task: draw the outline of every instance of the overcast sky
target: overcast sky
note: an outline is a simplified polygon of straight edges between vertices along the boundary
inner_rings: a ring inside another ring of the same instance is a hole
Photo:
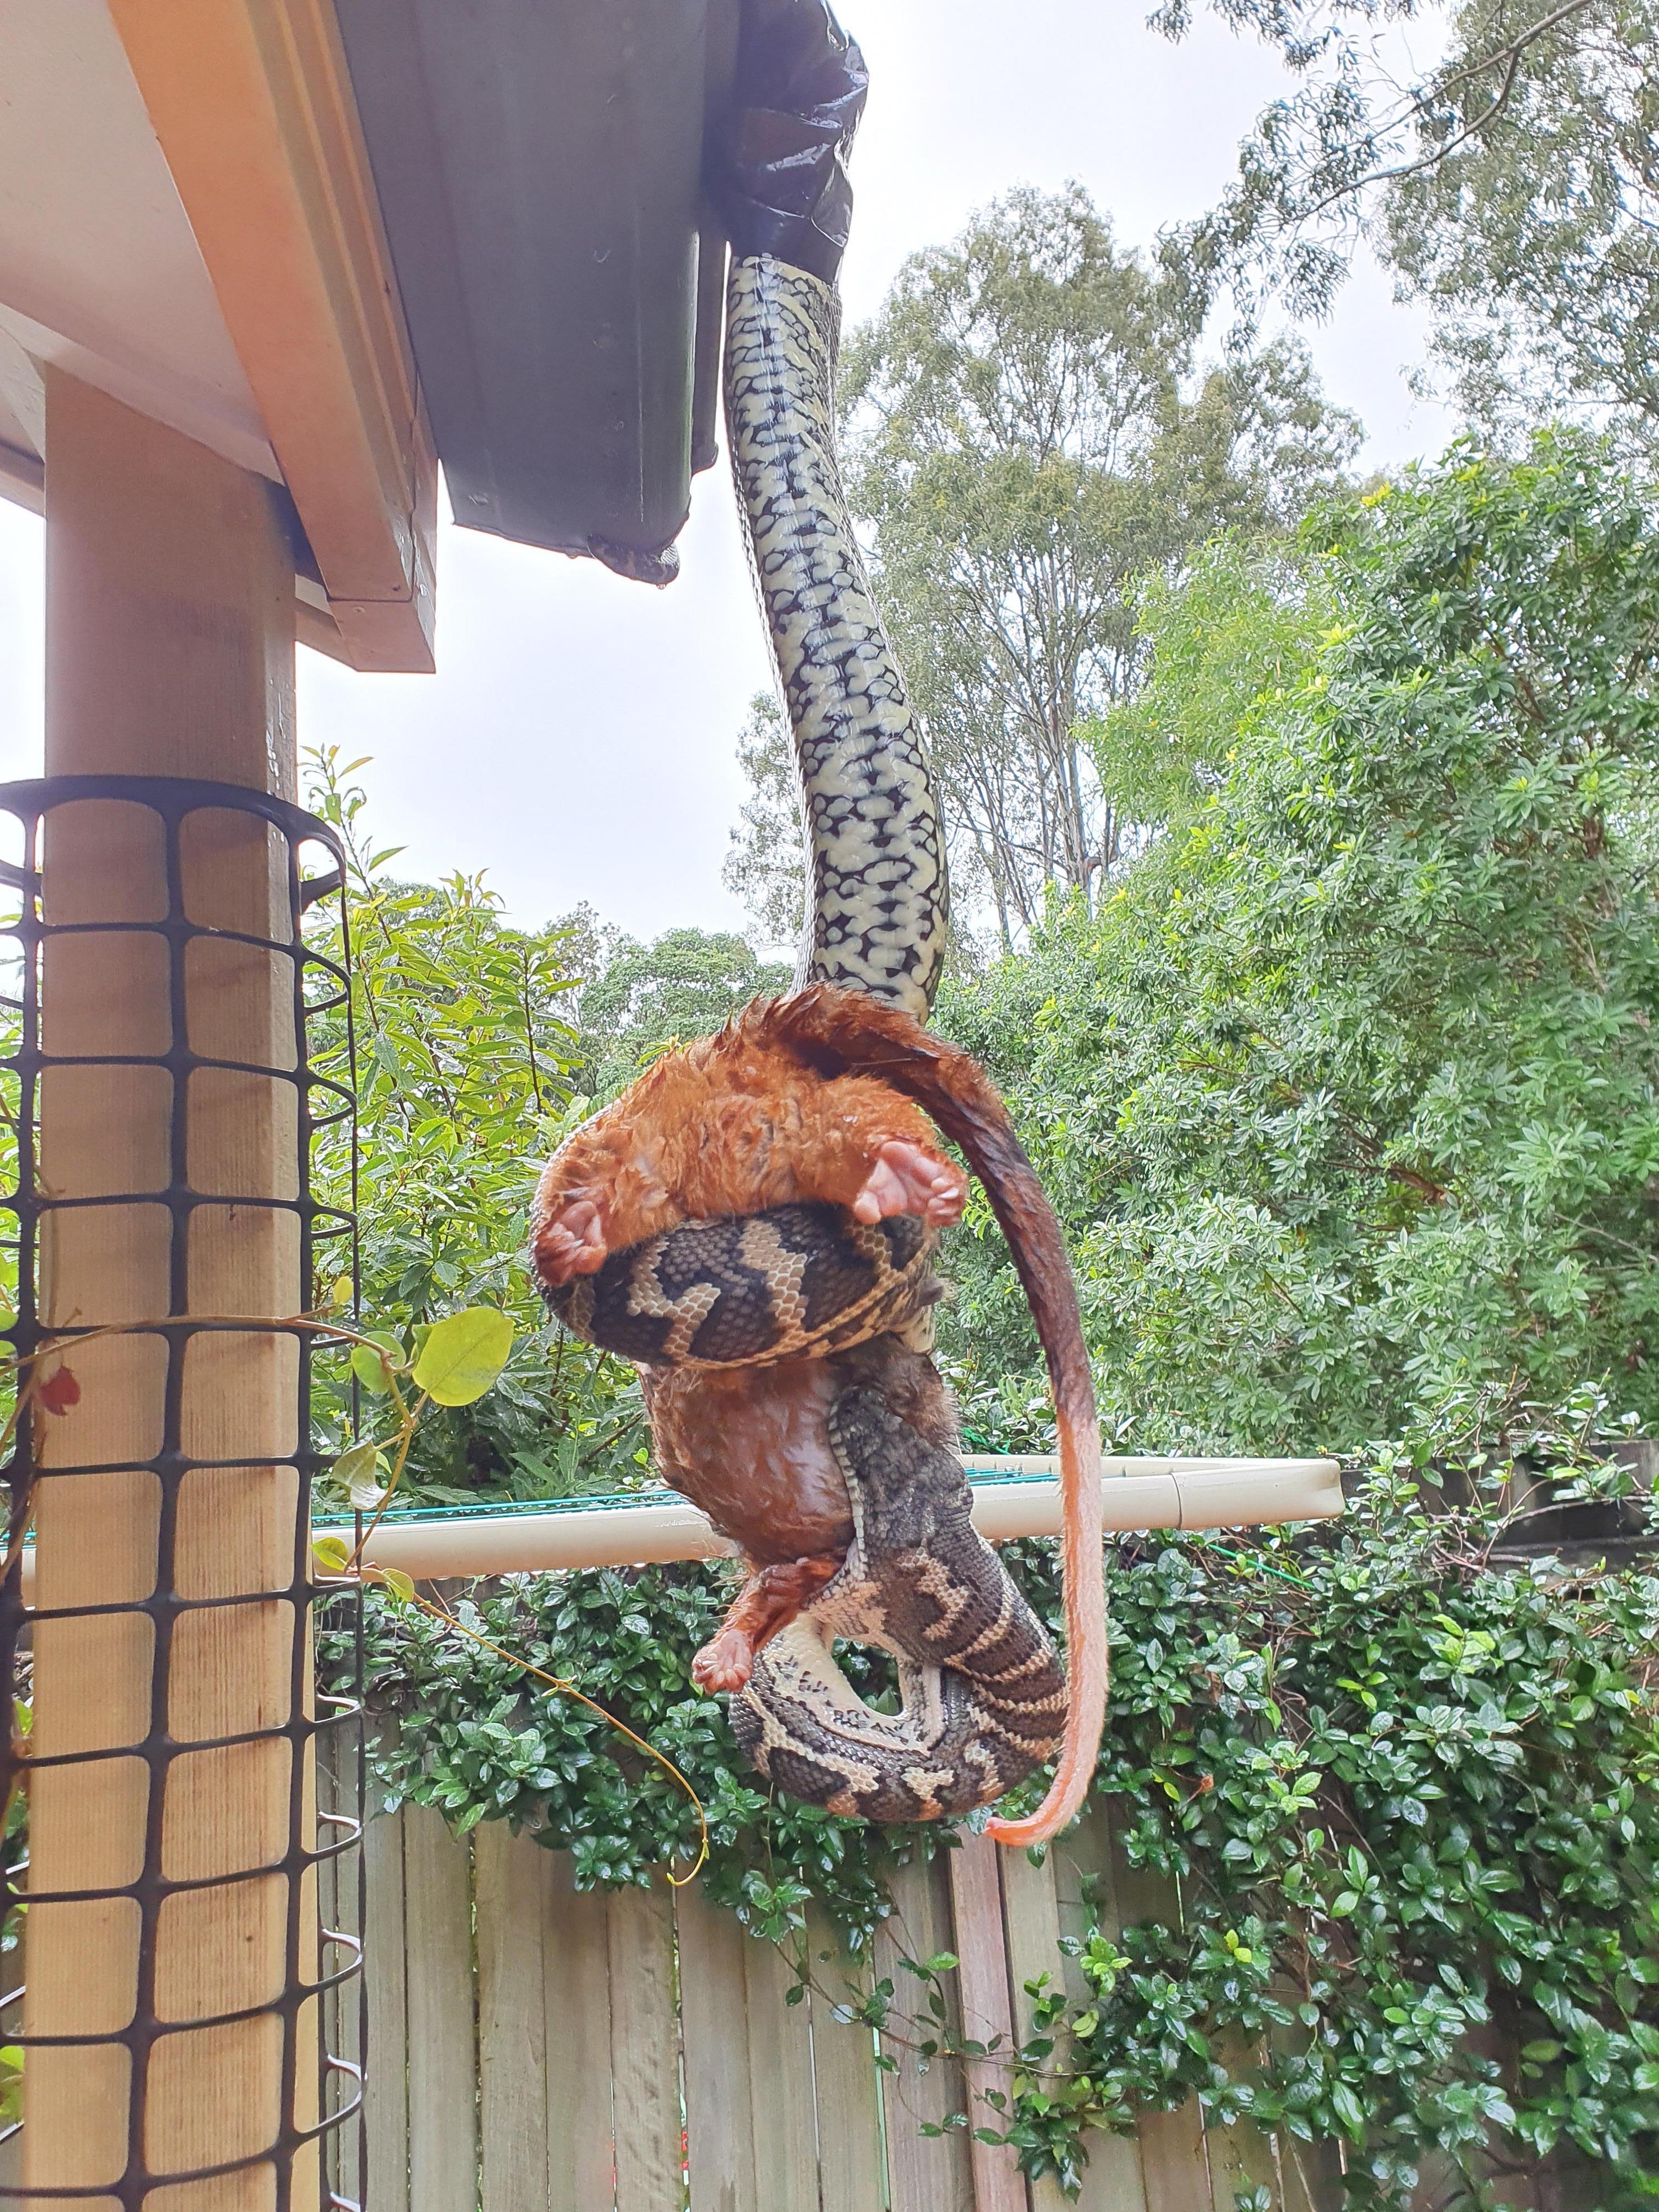
[[[678,923],[742,927],[744,916],[719,879],[741,791],[732,750],[746,702],[770,672],[723,463],[697,479],[679,580],[660,593],[580,562],[445,526],[440,535],[437,676],[361,676],[301,652],[301,741],[374,757],[366,771],[376,839],[409,848],[398,867],[419,877],[484,869],[517,920],[536,924],[586,900],[606,919],[646,936]],[[872,88],[853,167],[858,203],[842,285],[850,319],[870,314],[907,254],[957,234],[975,209],[1012,185],[1085,184],[1125,241],[1138,243],[1212,204],[1232,173],[1237,140],[1285,80],[1273,58],[1205,18],[1176,47],[1146,29],[1142,0],[841,0],[840,14],[866,49]],[[1384,465],[1438,449],[1452,427],[1438,408],[1413,400],[1402,380],[1421,356],[1421,325],[1373,270],[1352,282],[1331,324],[1304,332],[1331,398],[1359,412],[1370,435],[1364,460]],[[41,741],[41,528],[33,517],[0,501],[0,775],[39,774]]]

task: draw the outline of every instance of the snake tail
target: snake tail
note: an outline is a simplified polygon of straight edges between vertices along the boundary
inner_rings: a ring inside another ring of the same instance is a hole
[[[761,254],[733,259],[729,283],[725,381],[728,438],[756,576],[798,756],[804,795],[811,884],[810,914],[797,981],[842,984],[927,1019],[944,965],[948,908],[944,835],[939,799],[915,714],[886,638],[846,506],[836,453],[833,373],[840,310],[834,286],[808,270]]]
[[[1064,1735],[1054,1780],[1041,1806],[1025,1820],[989,1824],[999,1842],[1022,1846],[1045,1841],[1069,1823],[1086,1799],[1095,1766],[1106,1704],[1108,1661],[1103,1561],[1102,1450],[1091,1370],[1062,1231],[994,1083],[973,1056],[929,1032],[900,1010],[854,991],[817,986],[750,1012],[757,1034],[821,1074],[868,1073],[918,1103],[963,1152],[983,1186],[1004,1232],[1036,1326],[1048,1371],[1060,1449],[1063,1574],[1068,1652],[1068,1698]]]

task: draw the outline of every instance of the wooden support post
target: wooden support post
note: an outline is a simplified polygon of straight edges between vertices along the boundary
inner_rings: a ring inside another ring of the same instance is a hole
[[[293,796],[293,564],[265,483],[70,378],[47,372],[47,771],[198,777]],[[295,1765],[282,1737],[169,1757],[154,1808],[145,1762],[120,1755],[39,1771],[33,1784],[31,1881],[40,1890],[124,1885],[158,1856],[162,1875],[209,1885],[167,1896],[155,1929],[154,2014],[167,2026],[137,2079],[119,2045],[32,2051],[24,2077],[27,2186],[97,2190],[137,2167],[154,2177],[258,2156],[278,2132],[285,2037],[276,2015],[192,2029],[188,2024],[269,2002],[283,1988],[289,1879],[217,1880],[280,1857],[290,1836]],[[192,1339],[174,1384],[185,1464],[171,1569],[180,1595],[213,1601],[289,1583],[298,1507],[295,1340],[252,1328]],[[76,1352],[81,1403],[44,1437],[43,1463],[118,1470],[42,1480],[38,1503],[37,1607],[142,1603],[155,1589],[164,1544],[156,1473],[169,1357],[165,1339],[136,1333]],[[162,1204],[127,1203],[46,1215],[41,1248],[46,1321],[88,1326],[191,1311],[284,1316],[301,1305],[295,1217],[255,1203],[171,1218]],[[48,1198],[158,1190],[167,1182],[173,1079],[165,1068],[48,1067],[41,1089],[41,1177]],[[284,1725],[292,1718],[295,1608],[277,1601],[185,1612],[173,1628],[165,1726],[176,1745]],[[34,1752],[117,1751],[147,1736],[156,1638],[150,1615],[137,1611],[36,1624]],[[99,933],[51,940],[42,986],[46,1054],[161,1053],[169,1042],[168,957],[160,935]],[[125,1899],[32,1910],[27,2025],[33,2034],[100,2036],[129,2025],[140,1989],[138,1907]],[[141,807],[100,800],[58,811],[46,826],[46,901],[49,922],[152,921],[167,911],[161,823]],[[264,1077],[197,1068],[187,1074],[190,1187],[256,1199],[296,1196],[294,1087]],[[190,1048],[211,1056],[294,1066],[291,966],[285,957],[227,941],[192,940],[185,984]],[[256,819],[225,812],[191,816],[181,842],[184,898],[192,921],[283,938],[289,928],[285,843]],[[151,2197],[157,2212],[247,2212],[317,2203],[318,2159],[311,2148],[295,2159],[290,2193],[269,2162]],[[298,2123],[316,2118],[315,2002],[298,2033]],[[304,1879],[300,1917],[307,1970],[315,1971],[315,1881]],[[181,1271],[173,1236],[190,1240]]]

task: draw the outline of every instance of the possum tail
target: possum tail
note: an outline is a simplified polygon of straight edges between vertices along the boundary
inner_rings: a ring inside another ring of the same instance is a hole
[[[1067,1825],[1085,1802],[1094,1770],[1105,1712],[1108,1662],[1103,1580],[1101,1443],[1092,1379],[1073,1281],[1060,1224],[990,1077],[971,1056],[925,1030],[901,1009],[858,991],[817,983],[782,1000],[758,1004],[740,1018],[757,1042],[775,1045],[823,1076],[868,1073],[917,1103],[961,1150],[983,1185],[1005,1234],[1035,1321],[1048,1370],[1060,1446],[1064,1584],[1068,1652],[1067,1717],[1055,1776],[1042,1804],[1024,1820],[991,1822],[991,1836],[1008,1846],[1043,1843]]]

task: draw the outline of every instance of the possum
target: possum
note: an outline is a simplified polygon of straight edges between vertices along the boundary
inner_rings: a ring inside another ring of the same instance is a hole
[[[541,1280],[555,1286],[599,1270],[608,1254],[694,1219],[755,1212],[793,1201],[844,1205],[863,1223],[913,1212],[939,1226],[959,1219],[967,1197],[965,1176],[939,1152],[927,1117],[884,1082],[855,1073],[821,1079],[775,1042],[763,1001],[715,1034],[659,1059],[623,1097],[575,1131],[546,1169],[536,1194],[532,1249]]]
[[[1005,1231],[1049,1364],[1060,1443],[1070,1683],[1065,1742],[1048,1798],[1028,1821],[993,1826],[1001,1841],[1024,1842],[1087,1790],[1104,1703],[1106,1658],[1098,1541],[1099,1446],[1090,1368],[1060,1227],[988,1074],[969,1055],[929,1033],[908,1015],[863,993],[818,983],[785,999],[755,1002],[715,1035],[663,1056],[623,1097],[574,1132],[542,1174],[531,1216],[532,1268],[549,1289],[599,1269],[608,1254],[692,1220],[813,1200],[843,1205],[866,1223],[908,1212],[940,1226],[960,1218],[967,1178],[939,1146],[939,1132],[958,1146],[981,1181]],[[890,1335],[832,1357],[720,1371],[666,1366],[643,1370],[647,1403],[662,1474],[743,1549],[751,1572],[720,1630],[696,1656],[693,1677],[705,1691],[741,1689],[760,1646],[799,1613],[837,1570],[852,1539],[850,1500],[828,1435],[827,1413],[842,1389],[874,1386],[914,1427],[954,1448],[955,1429],[945,1389],[923,1350]]]

